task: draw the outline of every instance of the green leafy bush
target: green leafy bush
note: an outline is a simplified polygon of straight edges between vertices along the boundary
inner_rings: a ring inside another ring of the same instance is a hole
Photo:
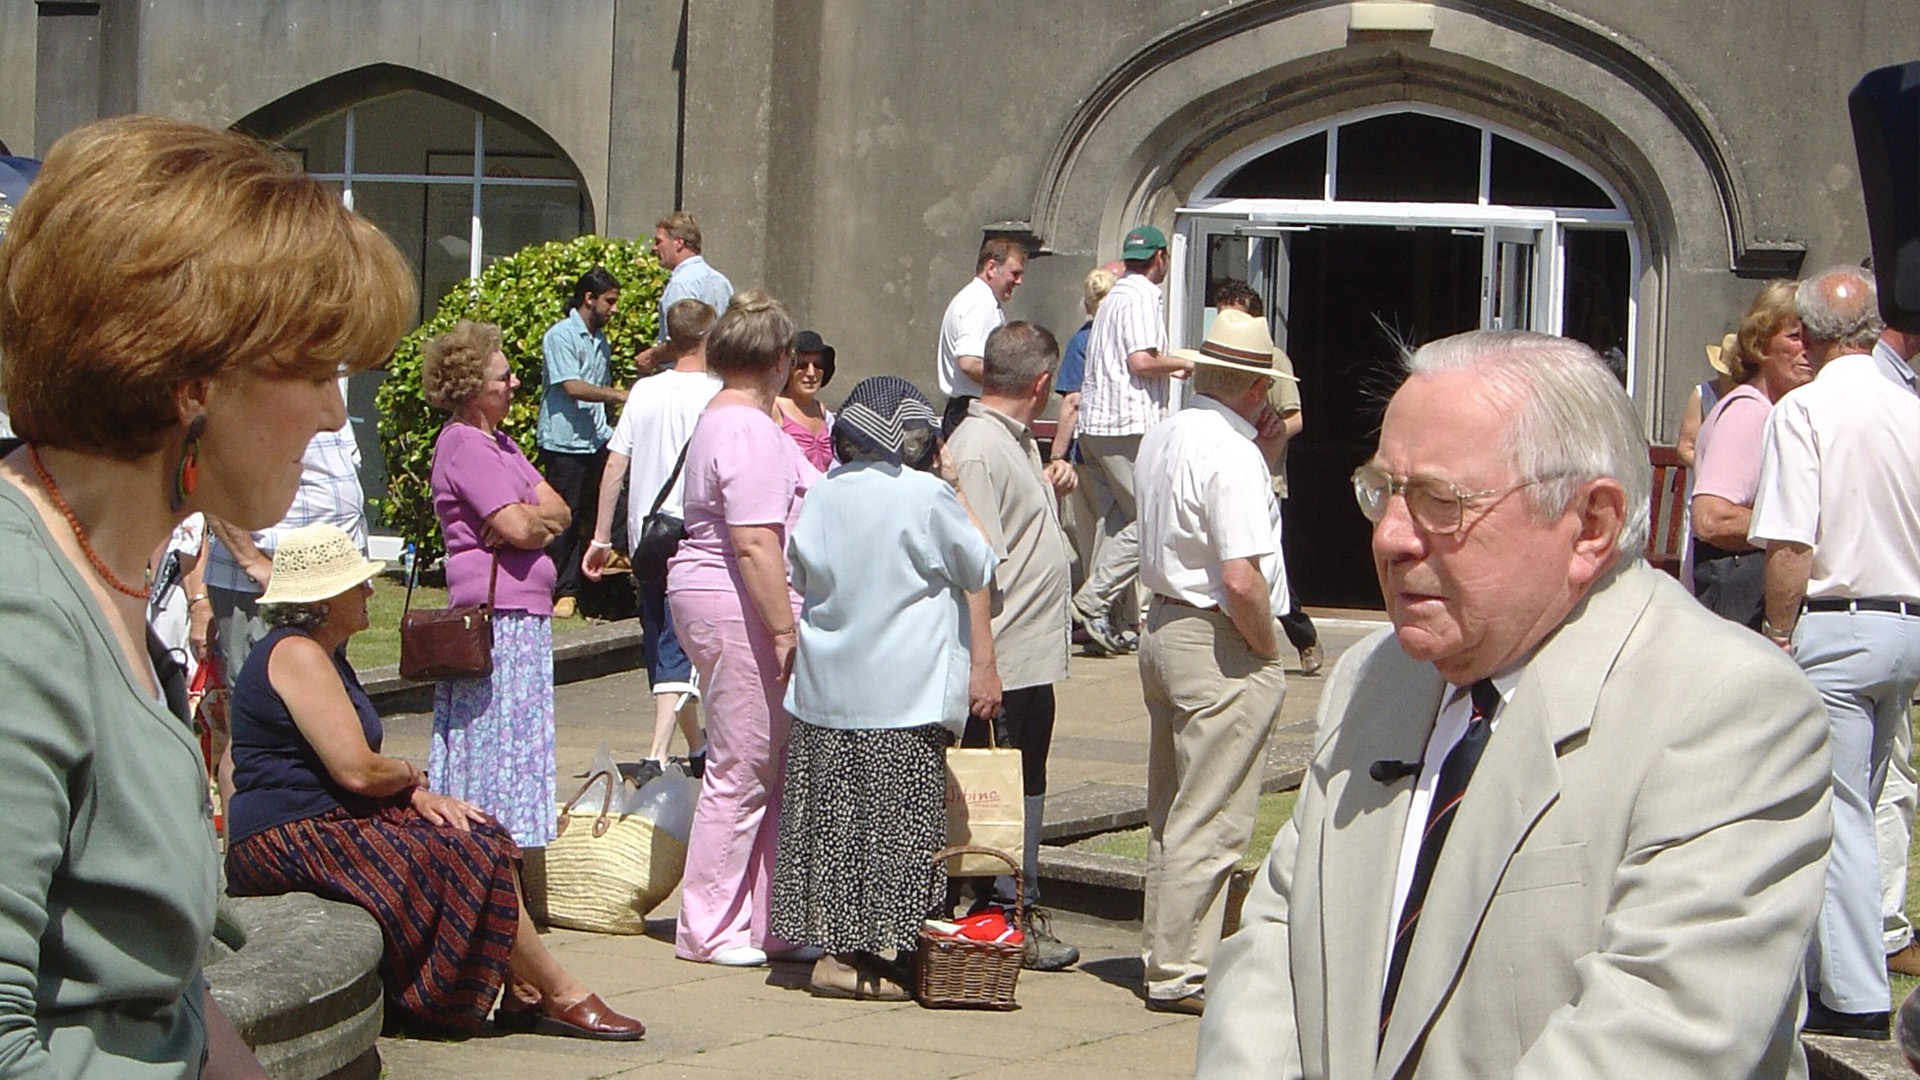
[[[430,491],[433,445],[448,415],[428,405],[421,390],[421,347],[462,318],[499,325],[505,354],[523,384],[502,427],[537,464],[536,429],[543,378],[542,336],[564,313],[571,290],[580,275],[597,264],[606,267],[622,285],[619,304],[605,331],[611,344],[613,379],[622,386],[633,381],[635,355],[656,339],[657,303],[668,277],[643,240],[623,240],[593,235],[528,247],[487,267],[477,281],[464,282],[442,299],[434,315],[402,341],[387,366],[387,376],[376,393],[380,437],[388,474],[388,492],[377,508],[387,528],[419,544],[422,560],[436,556],[443,547]]]

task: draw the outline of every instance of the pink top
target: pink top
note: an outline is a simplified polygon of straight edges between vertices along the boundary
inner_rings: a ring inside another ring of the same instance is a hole
[[[434,506],[446,540],[449,602],[453,607],[486,601],[493,555],[479,543],[486,517],[513,503],[535,504],[541,477],[511,438],[499,431],[490,434],[465,423],[449,421],[436,440],[431,478]],[[556,573],[554,563],[543,550],[501,547],[495,607],[550,617]]]
[[[831,410],[825,410],[825,421],[821,429],[816,433],[787,414],[782,410],[781,429],[787,433],[802,450],[808,460],[815,468],[823,473],[833,467],[832,428],[834,415]]]
[[[748,405],[722,404],[703,410],[692,435],[684,469],[684,515],[686,536],[669,565],[668,591],[716,590],[743,593],[729,528],[742,525],[777,525],[783,553],[806,492],[821,475],[796,444],[766,414]]]
[[[1693,495],[1715,495],[1739,506],[1752,507],[1757,493],[1763,437],[1772,404],[1762,392],[1752,385],[1743,384],[1722,397],[1703,422],[1697,436]]]

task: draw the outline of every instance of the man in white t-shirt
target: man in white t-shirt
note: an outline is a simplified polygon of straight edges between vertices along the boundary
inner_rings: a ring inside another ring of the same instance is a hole
[[[722,384],[706,370],[706,338],[717,317],[714,308],[699,299],[683,299],[667,309],[668,346],[672,367],[636,382],[610,438],[592,539],[582,561],[582,574],[597,582],[612,552],[613,519],[622,485],[628,485],[628,538],[637,545],[660,492],[672,476],[672,485],[659,509],[677,516],[681,513],[684,478],[674,474],[698,418]],[[665,581],[644,581],[635,578],[642,635],[641,645],[656,709],[652,739],[638,779],[641,784],[663,771],[676,720],[684,736],[696,776],[704,757],[704,744],[692,707],[699,694],[691,664],[677,640],[666,598]]]
[[[968,403],[981,395],[986,337],[1006,321],[1003,306],[1023,280],[1026,252],[1018,241],[998,236],[983,243],[976,261],[976,276],[952,298],[944,313],[937,348],[937,373],[940,390],[948,396],[942,423],[942,438],[950,437],[955,427],[966,417]]]

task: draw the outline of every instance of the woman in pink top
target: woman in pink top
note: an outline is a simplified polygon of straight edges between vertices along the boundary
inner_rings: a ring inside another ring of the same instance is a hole
[[[684,465],[685,538],[668,568],[668,601],[678,636],[701,677],[708,736],[707,762],[688,847],[675,949],[680,958],[736,966],[755,966],[787,948],[768,933],[769,896],[789,720],[781,702],[795,647],[799,598],[789,586],[784,550],[804,494],[820,473],[772,419],[775,395],[787,382],[796,332],[786,307],[758,290],[737,294],[708,338],[708,367],[724,384],[695,426]]]
[[[429,773],[432,790],[477,804],[507,829],[521,848],[544,848],[556,833],[556,771],[551,619],[555,567],[544,546],[570,524],[569,508],[500,427],[519,383],[502,351],[499,327],[463,321],[422,348],[422,380],[426,399],[453,414],[436,439],[431,480],[434,505],[446,543],[450,605],[486,603],[491,589],[494,607],[493,672],[488,676],[440,681],[436,686]]]
[[[823,473],[834,465],[831,434],[835,415],[817,400],[817,394],[833,379],[836,351],[813,330],[803,330],[796,336],[792,368],[783,392],[776,400],[781,428],[799,445],[810,463]]]
[[[1739,384],[1719,400],[1702,423],[1696,445],[1696,467],[1691,509],[1694,591],[1703,604],[1720,615],[1759,630],[1764,607],[1764,554],[1746,540],[1758,481],[1763,435],[1771,408],[1787,392],[1811,380],[1814,373],[1805,353],[1800,322],[1794,307],[1795,282],[1774,279],[1764,286],[1741,320],[1733,349],[1723,352]]]

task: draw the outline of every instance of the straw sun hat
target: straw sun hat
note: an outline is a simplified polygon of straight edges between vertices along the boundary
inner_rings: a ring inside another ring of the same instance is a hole
[[[283,535],[272,559],[272,572],[267,589],[257,600],[262,604],[314,603],[331,599],[369,580],[386,567],[384,563],[364,558],[347,533],[333,525],[321,523],[299,527]]]
[[[1298,382],[1298,378],[1276,361],[1284,355],[1272,342],[1265,319],[1234,309],[1225,309],[1216,315],[1199,349],[1177,349],[1171,354],[1194,363],[1226,368]]]

